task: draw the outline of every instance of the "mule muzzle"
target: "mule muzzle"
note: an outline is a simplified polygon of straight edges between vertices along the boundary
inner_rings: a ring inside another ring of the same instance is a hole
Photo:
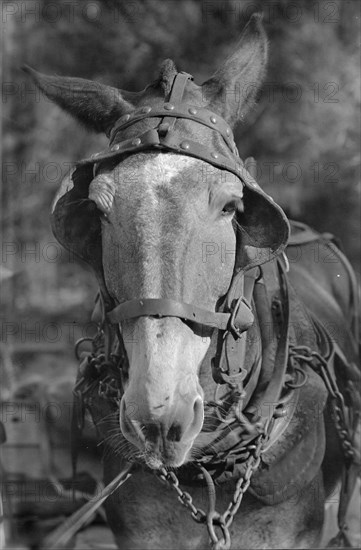
[[[169,466],[178,467],[184,463],[196,437],[200,433],[203,423],[204,416],[203,401],[200,395],[196,395],[192,400],[188,399],[180,400],[172,406],[166,404],[147,410],[143,403],[138,407],[134,400],[128,400],[125,394],[120,404],[120,427],[125,438],[141,451],[140,456],[142,456],[149,467],[156,468],[163,466]]]

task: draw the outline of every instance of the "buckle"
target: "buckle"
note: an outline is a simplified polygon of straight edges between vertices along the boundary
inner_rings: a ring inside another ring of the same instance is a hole
[[[254,316],[252,312],[251,306],[245,297],[241,296],[237,301],[234,307],[230,317],[229,324],[229,331],[231,332],[235,339],[241,338],[243,332],[249,329],[252,325],[254,321]]]
[[[158,135],[162,137],[166,135],[168,133],[170,126],[170,124],[168,123],[161,123],[158,127]]]

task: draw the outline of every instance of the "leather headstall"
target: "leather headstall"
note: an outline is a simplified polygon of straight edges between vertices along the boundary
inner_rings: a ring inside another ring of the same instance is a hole
[[[191,75],[182,72],[175,75],[170,94],[166,102],[155,106],[144,106],[130,113],[123,115],[115,124],[110,134],[110,143],[108,149],[78,163],[76,170],[83,167],[93,167],[93,177],[99,172],[104,162],[119,161],[129,155],[148,150],[156,150],[174,152],[200,159],[216,167],[235,174],[242,182],[245,190],[250,191],[250,223],[257,228],[255,237],[250,235],[249,227],[239,230],[242,234],[237,237],[238,244],[242,240],[242,246],[237,244],[235,267],[230,287],[223,306],[223,311],[213,311],[167,298],[141,298],[123,302],[110,310],[109,305],[113,302],[108,295],[104,284],[100,284],[103,300],[106,307],[105,324],[118,325],[122,321],[143,316],[165,317],[172,316],[193,323],[217,329],[222,333],[223,353],[218,352],[213,361],[213,374],[217,382],[224,383],[230,373],[229,358],[233,357],[233,373],[238,372],[240,363],[238,343],[242,334],[253,324],[254,318],[250,304],[253,290],[254,276],[248,278],[249,282],[244,289],[244,272],[251,269],[250,274],[257,272],[251,268],[268,261],[284,250],[289,234],[289,227],[287,219],[281,208],[260,187],[245,167],[238,155],[231,128],[224,119],[206,108],[192,105],[183,101],[184,91],[193,79]],[[222,145],[216,151],[188,138],[186,133],[175,126],[178,119],[186,119],[211,129],[222,137]],[[143,119],[155,118],[160,119],[158,126],[129,139],[118,140],[120,133]],[[263,222],[276,227],[277,238],[272,240],[262,226]],[[266,222],[261,219],[258,224],[258,215],[265,218]],[[267,246],[263,245],[263,240],[267,240]],[[59,222],[55,227],[59,231]]]

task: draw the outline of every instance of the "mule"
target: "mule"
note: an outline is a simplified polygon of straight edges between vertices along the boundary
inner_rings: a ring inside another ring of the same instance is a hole
[[[356,298],[351,273],[341,255],[327,239],[312,232],[310,238],[299,238],[300,226],[295,226],[295,245],[284,253],[289,237],[289,223],[281,208],[259,187],[239,157],[232,138],[232,129],[252,108],[266,71],[268,42],[259,16],[254,15],[246,26],[237,49],[213,76],[200,87],[185,73],[178,73],[172,61],[164,61],[158,78],[138,95],[80,79],[45,76],[27,68],[42,92],[89,128],[106,134],[112,142],[107,150],[78,164],[62,185],[53,205],[52,222],[56,238],[93,267],[100,286],[99,313],[103,355],[93,353],[93,362],[83,361],[77,387],[81,385],[92,367],[95,382],[101,369],[118,381],[118,392],[103,378],[86,402],[105,446],[104,478],[110,482],[127,460],[136,464],[132,478],[106,501],[107,517],[120,549],[208,549],[210,536],[214,548],[309,548],[319,545],[325,499],[340,477],[345,447],[351,448],[350,435],[339,440],[340,424],[330,421],[330,406],[340,395],[339,388],[352,394],[346,403],[352,409],[357,378],[356,314],[350,312]],[[331,252],[337,263],[324,264]],[[208,532],[192,519],[208,524]],[[315,242],[320,261],[314,261]],[[175,503],[177,494],[185,506]]]

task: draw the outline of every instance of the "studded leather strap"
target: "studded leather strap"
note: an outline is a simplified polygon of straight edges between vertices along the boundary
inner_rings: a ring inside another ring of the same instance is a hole
[[[175,131],[175,127],[176,123],[178,117],[173,117],[169,115],[175,107],[181,106],[184,93],[186,89],[187,84],[189,80],[193,80],[193,78],[190,74],[182,72],[177,74],[174,78],[169,98],[169,102],[165,104],[167,112],[167,115],[163,117],[159,126],[158,131],[160,135],[166,135]]]
[[[179,118],[188,119],[218,131],[223,137],[230,148],[234,149],[233,137],[233,133],[230,127],[223,119],[207,109],[184,103],[180,104],[176,106],[172,103],[165,103],[162,105],[154,107],[143,107],[140,111],[124,115],[117,121],[110,135],[110,143],[112,143],[119,132],[127,128],[137,122],[144,119],[153,117],[158,118],[168,117],[176,119]]]
[[[159,136],[157,129],[150,129],[138,137],[125,140],[112,146],[111,149],[103,152],[95,153],[91,158],[80,161],[77,166],[93,164],[95,159],[97,163],[107,160],[115,159],[122,155],[140,152],[144,150],[155,149],[171,151],[198,158],[214,166],[228,171],[234,174],[250,187],[256,189],[258,193],[266,195],[254,179],[246,169],[240,159],[233,157],[229,158],[218,152],[210,150],[201,144],[177,135],[173,135]],[[266,197],[270,200],[270,197]]]

